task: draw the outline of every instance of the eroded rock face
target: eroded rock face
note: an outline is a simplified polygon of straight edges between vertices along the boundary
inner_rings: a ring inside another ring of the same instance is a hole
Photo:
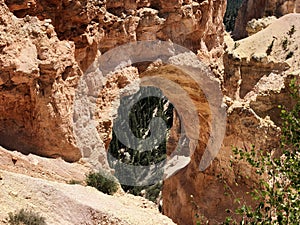
[[[297,71],[300,65],[298,61],[299,53],[298,44],[299,32],[296,27],[300,26],[299,21],[299,14],[289,14],[275,21],[267,28],[245,39],[236,42],[233,47],[225,52],[223,60],[225,65],[224,84],[224,92],[230,97],[234,99],[242,99],[245,97],[250,97],[249,92],[256,89],[254,87],[263,76],[267,76],[271,73],[278,74],[284,74],[286,75],[294,71]]]
[[[29,1],[5,1],[10,10],[19,18],[22,18],[28,16],[36,16],[41,20],[48,19],[52,20],[49,23],[53,25],[59,39],[62,40],[68,40],[76,42],[75,49],[75,56],[76,60],[82,69],[86,70],[96,56],[100,39],[104,35],[104,31],[99,26],[99,20],[103,21],[106,10],[105,7],[105,1],[92,0],[78,1],[77,0],[67,1],[52,0],[48,1],[34,1],[36,0]]]
[[[27,15],[37,16],[41,20],[50,18],[60,40],[71,40],[75,42],[76,49],[75,56],[77,61],[83,70],[86,70],[95,57],[99,48],[102,53],[118,45],[139,40],[170,40],[176,43],[184,46],[196,51],[200,49],[205,52],[210,51],[221,46],[223,42],[223,17],[226,7],[226,0],[220,0],[216,1],[210,0],[206,1],[176,0],[169,1],[157,0],[132,1],[128,0],[120,2],[111,0],[103,1],[88,0],[82,1],[75,0],[69,1],[59,1],[55,0],[47,1],[33,1],[6,1],[9,8],[18,17],[23,17]],[[212,52],[213,55],[220,54],[220,48],[218,52]]]
[[[255,149],[262,149],[270,151],[278,149],[280,134],[280,111],[277,105],[284,105],[288,108],[293,105],[288,84],[293,77],[299,78],[299,55],[298,44],[300,24],[299,14],[290,14],[278,19],[265,29],[247,38],[232,44],[227,45],[232,47],[227,49],[224,58],[224,82],[222,82],[223,91],[225,95],[224,102],[227,106],[227,118],[226,133],[219,153],[208,169],[203,172],[199,171],[199,165],[205,144],[199,142],[188,166],[181,170],[174,176],[164,181],[163,191],[164,213],[172,218],[177,224],[195,224],[197,220],[209,221],[213,224],[223,222],[228,215],[225,209],[233,209],[238,206],[234,199],[240,198],[249,203],[252,197],[246,194],[249,190],[253,190],[256,181],[255,172],[243,162],[233,165],[230,170],[230,160],[232,156],[232,146],[250,150],[251,145],[255,144]],[[170,146],[177,138],[176,133],[172,134]],[[175,128],[178,127],[178,121],[174,121]],[[196,215],[200,215],[199,219],[195,219]]]
[[[257,148],[261,147],[264,148],[272,149],[276,146],[270,146],[270,143],[276,143],[278,136],[278,132],[274,126],[270,125],[264,125],[253,111],[241,105],[232,107],[232,112],[228,114],[226,131],[226,135],[223,142],[223,146],[209,168],[203,172],[199,171],[200,156],[205,146],[199,144],[196,149],[191,159],[191,163],[172,177],[164,181],[163,190],[163,203],[165,215],[171,217],[176,224],[194,224],[198,221],[217,223],[224,221],[227,215],[226,209],[233,209],[238,206],[234,200],[236,198],[242,198],[246,201],[250,201],[251,197],[244,194],[253,188],[253,171],[242,164],[236,165],[232,171],[229,164],[232,153],[232,146],[246,147],[250,149],[251,144],[255,143]],[[259,131],[253,135],[254,130]],[[267,139],[261,139],[262,135]],[[272,140],[268,137],[273,135]],[[247,176],[252,178],[247,180]],[[231,192],[226,194],[227,190]]]
[[[280,17],[286,14],[293,13],[300,13],[300,0],[289,0],[285,1],[279,0],[246,0],[242,5],[238,13],[233,34],[234,39],[238,40],[244,38],[248,36],[246,29],[248,21],[254,19],[258,19],[267,16],[271,16]]]
[[[258,19],[254,19],[250,20],[247,24],[246,29],[248,36],[250,36],[264,29],[268,26],[277,19],[276,18],[275,16],[268,16],[270,17],[266,17]]]
[[[232,146],[250,149],[253,143],[257,149],[264,149],[271,150],[276,149],[279,136],[279,131],[276,125],[268,118],[262,118],[249,106],[249,102],[238,99],[233,100],[227,97],[224,99],[227,106],[227,118],[226,131],[222,146],[217,156],[209,167],[204,171],[200,171],[201,160],[203,159],[203,152],[207,146],[210,133],[209,127],[213,126],[212,118],[217,115],[210,111],[198,90],[190,88],[189,92],[192,97],[198,104],[199,122],[204,128],[201,129],[200,134],[195,151],[191,156],[190,163],[173,176],[168,179],[164,180],[163,191],[163,200],[164,214],[170,217],[178,224],[196,224],[196,220],[204,222],[208,221],[213,223],[223,221],[226,216],[226,209],[233,209],[238,206],[233,199],[238,198],[242,198],[246,201],[250,201],[251,197],[244,194],[252,189],[254,184],[254,172],[243,163],[235,165],[233,170],[230,169],[230,160],[232,156]],[[173,150],[177,143],[180,126],[176,116],[171,131],[168,146],[168,151]],[[282,86],[273,83],[261,86],[270,91],[278,89],[283,93]],[[185,129],[192,128],[191,124],[185,122],[183,117],[183,125]],[[192,142],[192,138],[187,134],[188,140]],[[222,127],[218,124],[218,128],[220,132]],[[268,113],[265,108],[261,110]],[[227,190],[232,193],[226,194]]]
[[[200,49],[202,54],[212,56],[222,54],[223,28],[222,20],[226,5],[225,0],[196,2],[190,1],[126,1],[122,2],[89,0],[83,1],[58,1],[54,0],[46,1],[1,1],[1,29],[3,34],[0,39],[1,55],[1,76],[0,80],[1,90],[1,115],[2,121],[1,136],[2,142],[5,147],[48,156],[62,157],[67,160],[72,161],[79,159],[81,155],[75,144],[71,126],[72,103],[74,95],[74,90],[81,75],[90,65],[94,61],[95,57],[118,45],[137,40],[171,40],[195,51]],[[110,131],[109,125],[105,130]],[[9,10],[13,12],[16,17],[11,14]],[[103,136],[110,136],[109,132]]]
[[[0,144],[20,151],[49,156],[60,156],[69,161],[74,161],[82,157],[91,158],[91,149],[85,149],[81,153],[76,145],[72,128],[72,108],[75,91],[80,77],[90,65],[96,57],[119,45],[139,40],[170,40],[195,51],[200,50],[200,57],[221,57],[223,38],[223,17],[226,4],[224,0],[190,1],[171,0],[167,1],[154,0],[136,1],[96,1],[92,0],[80,1],[31,1],[5,1],[9,8],[17,17],[13,17],[2,0],[0,7],[0,63],[1,67],[0,84]],[[296,18],[288,18],[288,24],[277,24],[276,32],[267,35],[258,33],[225,54],[225,74],[222,83],[214,78],[210,80],[217,84],[222,84],[223,91],[228,96],[225,100],[228,110],[227,132],[219,154],[208,169],[203,172],[199,171],[199,165],[209,138],[213,111],[209,107],[204,94],[197,85],[188,79],[173,68],[165,67],[139,74],[135,67],[128,68],[102,80],[103,88],[99,94],[98,130],[103,142],[100,144],[103,150],[110,142],[113,117],[118,105],[114,104],[120,97],[120,90],[140,77],[150,77],[155,74],[177,82],[188,92],[196,108],[201,126],[199,131],[200,137],[195,137],[195,123],[190,120],[188,112],[182,118],[186,135],[195,150],[188,165],[164,182],[163,196],[164,202],[164,213],[179,224],[193,224],[197,213],[213,222],[222,221],[226,217],[225,209],[234,206],[234,197],[224,195],[224,184],[219,180],[220,175],[226,180],[237,197],[242,196],[251,188],[251,181],[245,179],[252,171],[240,164],[236,165],[234,171],[228,170],[231,153],[231,146],[248,147],[252,144],[261,149],[275,149],[279,131],[274,123],[278,116],[278,112],[273,113],[278,99],[285,99],[289,90],[285,89],[288,73],[300,67],[297,61],[299,55],[294,42],[299,39],[300,27],[296,24],[296,32],[292,35],[287,34]],[[179,122],[175,119],[167,153],[171,153],[178,139]],[[161,89],[178,103],[183,100],[165,85]],[[100,157],[92,160],[105,164],[105,159]],[[182,110],[189,109],[185,101],[181,106]],[[287,47],[282,47],[285,36],[287,39]],[[250,42],[254,50],[247,47]],[[272,105],[265,105],[271,99]],[[274,35],[276,37],[269,50]],[[268,114],[273,119],[265,118]],[[267,39],[262,41],[264,35]]]
[[[0,6],[1,13],[0,14],[0,46],[1,50],[0,59],[1,72],[0,77],[0,144],[10,149],[16,149],[25,153],[33,153],[45,156],[56,157],[62,157],[66,160],[70,161],[74,161],[79,159],[81,155],[75,144],[75,142],[72,132],[72,99],[74,94],[74,90],[81,72],[75,60],[74,53],[75,47],[73,43],[68,41],[59,41],[55,34],[53,26],[46,21],[41,21],[34,17],[26,17],[22,19],[18,19],[11,14],[6,6],[1,1]]]

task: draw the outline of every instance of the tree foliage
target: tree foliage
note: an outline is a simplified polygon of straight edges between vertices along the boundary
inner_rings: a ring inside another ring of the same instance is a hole
[[[226,30],[227,31],[229,32],[234,30],[235,23],[236,17],[237,17],[239,8],[240,8],[243,1],[244,0],[228,0],[227,3],[227,7],[225,15],[223,20]]]
[[[126,96],[121,99],[120,105],[118,111],[118,116],[117,120],[125,121],[129,115],[129,124],[131,131],[136,138],[146,139],[152,134],[149,128],[149,124],[154,117],[159,117],[163,119],[168,129],[171,128],[173,120],[173,107],[165,96],[164,97],[160,89],[153,87],[141,87],[139,91],[135,94],[130,96]],[[154,146],[152,150],[141,152],[135,149],[132,149],[126,146],[119,140],[114,131],[113,130],[112,140],[109,147],[109,153],[119,161],[117,162],[109,160],[110,167],[114,169],[116,177],[122,177],[129,181],[137,178],[129,168],[128,172],[121,164],[126,164],[136,166],[145,166],[145,170],[140,174],[141,179],[148,177],[147,174],[151,172],[147,170],[148,166],[152,166],[166,159],[166,150],[167,136],[159,145]],[[160,193],[161,184],[154,184],[154,185],[138,187],[134,186],[122,185],[123,190],[135,195],[143,195],[140,191],[145,190],[146,192],[145,197],[154,202]],[[132,134],[124,132],[122,134],[122,139],[129,139],[128,135]],[[135,102],[130,110],[128,115],[128,106],[130,102]],[[157,96],[150,96],[154,91]],[[136,102],[136,98],[141,100]],[[143,98],[139,98],[142,96],[147,96]],[[159,176],[163,176],[162,172]]]

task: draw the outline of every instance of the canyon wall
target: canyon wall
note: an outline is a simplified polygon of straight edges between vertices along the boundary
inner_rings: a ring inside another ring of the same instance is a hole
[[[286,14],[293,13],[300,13],[300,0],[245,0],[239,10],[234,29],[233,34],[234,39],[238,40],[247,37],[248,35],[246,28],[248,22],[253,19],[258,19],[263,17],[274,16],[278,18]]]
[[[91,64],[97,56],[116,46],[132,41],[161,39],[162,40],[171,40],[195,51],[200,49],[204,54],[217,55],[222,54],[223,28],[222,20],[226,5],[225,0],[196,2],[192,1],[125,1],[121,2],[88,0],[82,1],[59,1],[55,0],[45,1],[23,1],[1,1],[1,50],[0,54],[1,76],[0,82],[1,110],[1,136],[0,143],[8,149],[16,149],[25,153],[29,152],[52,157],[62,157],[66,160],[71,161],[78,160],[82,155],[75,142],[72,126],[73,99],[79,78]],[[129,81],[123,81],[125,85]],[[110,92],[109,87],[106,92]]]
[[[21,19],[15,18],[2,1],[0,4],[0,64],[1,68],[0,79],[0,144],[9,149],[18,150],[24,153],[33,153],[45,156],[56,157],[63,157],[65,160],[72,161],[78,160],[81,156],[80,152],[76,145],[72,130],[72,104],[74,93],[79,77],[82,73],[78,65],[75,60],[75,47],[74,43],[67,41],[60,41],[56,35],[54,28],[48,20],[41,21],[37,18],[28,16]]]
[[[52,0],[48,1],[28,1],[5,1],[9,8],[17,17],[21,18],[27,15],[36,16],[41,20],[50,19],[60,40],[70,40],[75,42],[75,56],[77,61],[84,71],[94,59],[99,49],[102,53],[114,47],[128,42],[140,40],[170,40],[176,43],[196,51],[200,49],[204,51],[209,51],[222,45],[223,41],[223,17],[226,7],[226,0],[209,1],[175,0],[168,1],[158,0],[148,0],[136,1],[126,0],[121,2],[110,0],[105,1],[91,0],[77,1],[79,0],[65,1]]]
[[[197,52],[199,57],[216,60],[223,57],[223,17],[226,6],[226,0],[189,1],[185,0],[102,1],[91,0],[75,1],[42,0],[6,1],[0,0],[0,144],[9,149],[51,157],[60,157],[69,161],[75,161],[82,157],[89,158],[91,149],[80,150],[77,145],[73,130],[73,106],[75,91],[79,80],[96,57],[121,44],[142,40],[169,40]],[[224,57],[225,74],[218,74],[219,80],[212,76],[211,80],[225,96],[223,105],[227,110],[226,134],[218,155],[207,170],[199,172],[199,165],[209,138],[214,110],[208,106],[203,92],[181,72],[163,65],[157,70],[150,69],[140,74],[141,66],[127,68],[125,72],[116,73],[109,77],[103,77],[103,89],[99,90],[99,123],[98,130],[102,141],[101,145],[103,149],[108,146],[111,138],[112,122],[113,117],[110,113],[117,110],[118,104],[111,104],[120,98],[120,90],[135,82],[141,77],[150,77],[155,74],[176,82],[187,90],[196,107],[201,127],[199,131],[200,137],[195,137],[195,123],[189,120],[189,112],[182,119],[187,138],[195,148],[188,165],[164,181],[163,194],[163,212],[179,224],[194,224],[197,214],[214,223],[222,222],[226,216],[225,209],[237,206],[233,198],[245,196],[246,192],[252,188],[251,170],[241,163],[230,169],[231,146],[249,148],[253,143],[258,148],[271,150],[277,148],[276,144],[279,137],[277,104],[281,102],[288,106],[292,104],[287,86],[291,76],[296,76],[299,68],[297,43],[300,29],[299,16],[291,15],[275,22],[268,28],[244,40],[227,47]],[[168,152],[173,152],[177,140],[179,121],[176,117],[168,146]],[[179,103],[182,99],[166,87],[161,88]],[[276,11],[277,7],[255,5],[253,1],[246,1],[253,3],[251,7],[263,8],[262,16],[269,7]],[[235,195],[226,195],[224,189],[224,180]],[[292,35],[287,34],[294,24],[296,30]],[[282,14],[289,12],[290,7],[282,8]],[[104,164],[105,159],[101,158],[96,159]],[[254,10],[246,7],[250,15]],[[190,60],[183,56],[180,60]],[[183,103],[184,109],[190,109]],[[287,38],[287,47],[284,43]]]
[[[223,57],[224,65],[224,73],[222,85],[224,96],[224,102],[227,107],[227,119],[226,132],[221,149],[209,168],[202,172],[198,169],[205,144],[199,142],[189,164],[172,177],[164,181],[163,192],[164,213],[173,219],[177,224],[194,224],[198,221],[204,222],[208,221],[213,224],[221,224],[228,215],[227,209],[232,211],[240,205],[234,199],[239,198],[243,202],[251,202],[251,196],[246,194],[254,188],[256,184],[255,171],[242,162],[230,166],[233,146],[245,149],[249,152],[253,144],[256,150],[263,149],[269,151],[277,151],[280,135],[279,125],[281,125],[279,104],[290,110],[294,102],[290,95],[289,82],[294,78],[299,79],[299,62],[300,52],[298,48],[300,33],[300,25],[299,14],[288,14],[276,20],[267,28],[245,39],[235,42],[226,38],[226,50]],[[174,129],[178,129],[178,121],[174,120]],[[176,132],[169,140],[176,140]],[[168,147],[172,149],[172,143],[169,143]]]

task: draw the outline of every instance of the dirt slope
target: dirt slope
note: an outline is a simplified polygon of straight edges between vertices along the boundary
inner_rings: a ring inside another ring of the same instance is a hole
[[[90,170],[89,166],[86,162],[72,163],[68,163],[60,159],[52,159],[31,155],[26,156],[16,151],[12,152],[0,147],[0,224],[7,224],[7,219],[8,213],[24,208],[32,210],[39,213],[46,218],[47,224],[65,224],[63,225],[74,224],[116,224],[120,225],[145,224],[174,224],[171,220],[159,213],[156,205],[143,198],[124,193],[120,191],[114,196],[106,195],[91,187],[87,187],[80,185],[71,185],[66,183],[72,180],[80,181],[84,184],[85,176]]]

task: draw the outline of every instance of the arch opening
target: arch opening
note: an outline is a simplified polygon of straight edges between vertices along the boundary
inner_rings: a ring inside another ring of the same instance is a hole
[[[120,105],[118,109],[118,117],[114,120],[119,120],[124,121],[128,115],[129,115],[129,125],[132,132],[136,138],[146,139],[151,136],[151,129],[150,123],[153,118],[158,117],[162,119],[166,125],[167,130],[166,135],[161,142],[156,144],[151,150],[142,152],[136,149],[131,148],[127,146],[119,140],[113,129],[112,134],[112,138],[108,148],[108,152],[119,161],[108,160],[111,168],[115,170],[115,176],[120,177],[126,176],[126,179],[133,179],[137,177],[130,170],[124,170],[124,167],[120,167],[118,163],[125,163],[134,166],[145,166],[145,168],[141,174],[140,179],[144,179],[151,174],[153,167],[167,158],[167,147],[168,139],[170,136],[170,130],[173,125],[174,106],[172,104],[166,97],[160,89],[152,86],[142,86],[136,94],[122,97],[120,100]],[[160,170],[161,174],[159,173],[160,181],[155,184],[143,186],[132,186],[124,184],[121,185],[123,190],[132,194],[145,197],[154,202],[158,203],[158,201],[162,186],[163,175],[163,171]],[[128,102],[133,102],[133,105],[130,110],[129,114],[127,112],[128,108]],[[128,133],[124,132],[122,138],[129,139]],[[151,92],[157,92],[159,96],[151,96]],[[143,98],[136,102],[135,101],[144,95],[148,97]],[[132,183],[136,183],[133,180]]]

